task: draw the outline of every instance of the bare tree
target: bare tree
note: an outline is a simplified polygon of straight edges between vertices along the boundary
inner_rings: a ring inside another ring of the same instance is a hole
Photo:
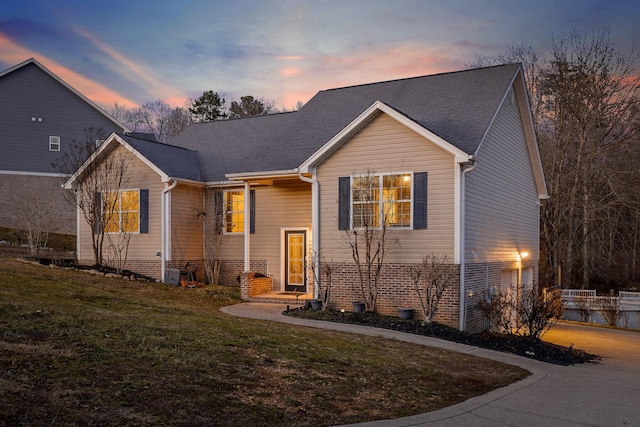
[[[304,106],[304,102],[300,100],[297,100],[295,104],[289,107],[285,106],[279,107],[273,107],[270,112],[273,113],[280,113],[295,112],[299,110]]]
[[[222,191],[216,189],[208,188],[204,190],[204,209],[196,211],[196,216],[201,223],[203,232],[204,242],[204,267],[208,282],[211,284],[218,284],[221,270],[222,262],[221,256],[222,252],[222,248],[225,240],[224,229],[224,210],[223,195]]]
[[[550,284],[560,267],[565,288],[576,282],[588,288],[591,280],[610,281],[617,277],[627,281],[632,275],[625,270],[635,270],[637,257],[631,255],[637,244],[635,220],[640,197],[637,159],[640,154],[640,54],[611,38],[609,31],[603,31],[580,34],[575,31],[552,43],[551,51],[540,57],[532,49],[519,46],[509,48],[506,53],[489,57],[477,56],[471,67],[521,62],[524,68],[550,199],[544,200],[541,213],[541,279]]]
[[[310,262],[310,268],[312,272],[315,284],[318,288],[318,292],[319,298],[322,302],[322,310],[326,310],[331,297],[332,279],[333,268],[331,263],[327,262],[321,254],[314,252]],[[322,278],[323,274],[325,279],[323,284]]]
[[[603,297],[599,299],[599,311],[609,326],[617,327],[617,323],[620,316],[621,307],[620,304],[620,297],[611,296],[609,297]]]
[[[386,252],[389,242],[387,238],[387,222],[386,213],[380,211],[380,177],[368,171],[366,174],[354,176],[352,189],[353,209],[351,226],[344,230],[344,236],[346,245],[351,251],[352,258],[355,263],[358,274],[358,290],[367,311],[375,311],[378,294],[379,282]]]
[[[167,142],[167,133],[169,125],[169,119],[172,112],[172,108],[162,100],[155,100],[157,101],[147,102],[137,108],[132,109],[129,113],[128,123],[133,131],[153,133],[159,142]]]
[[[114,268],[118,274],[122,273],[125,267],[128,256],[129,244],[134,233],[139,231],[139,205],[140,203],[138,191],[113,191],[111,192],[103,192],[101,197],[115,199],[104,201],[105,206],[112,207],[111,210],[105,210],[105,235],[108,245],[109,250],[106,255],[107,265]]]
[[[49,233],[57,228],[57,218],[55,214],[55,203],[51,194],[45,195],[24,194],[19,197],[14,197],[11,203],[15,211],[15,217],[16,229],[21,231],[25,238],[29,247],[31,257],[40,257],[41,249],[47,245]]]
[[[525,286],[520,289],[520,296],[502,289],[492,295],[482,300],[475,306],[489,322],[494,330],[511,335],[527,336],[538,340],[550,328],[554,325],[561,316],[564,308],[561,298],[560,289],[541,294],[536,286]]]
[[[439,256],[435,254],[423,257],[423,262],[419,265],[414,265],[410,266],[410,272],[414,284],[414,288],[418,296],[425,319],[425,324],[431,324],[445,291],[453,285],[458,276],[455,266],[450,263],[447,255]]]
[[[166,141],[164,142],[169,142],[185,129],[193,123],[192,117],[189,113],[186,108],[176,107],[170,111],[167,119],[166,130]]]
[[[483,316],[489,324],[491,329],[499,333],[514,334],[514,307],[518,307],[514,295],[504,290],[498,290],[498,291],[481,299],[475,307]]]
[[[104,196],[119,192],[127,182],[130,176],[129,171],[130,158],[121,150],[115,150],[110,153],[103,152],[104,156],[100,160],[86,161],[88,154],[92,155],[95,148],[90,142],[74,143],[61,159],[54,166],[63,173],[70,175],[79,170],[81,164],[84,168],[81,174],[74,182],[70,199],[79,210],[92,232],[92,245],[95,265],[99,267],[103,265],[104,260],[103,245],[108,223],[110,219],[109,213],[114,212],[117,207],[118,197]]]
[[[129,109],[114,102],[114,106],[108,111],[112,116],[128,127],[131,131],[153,134],[157,140],[164,143],[168,142],[187,127],[193,123],[192,117],[186,108],[178,107],[172,107],[162,100],[147,102],[136,108]]]
[[[564,308],[561,298],[561,290],[557,289],[541,294],[536,286],[525,286],[522,290],[521,297],[517,307],[517,317],[519,321],[520,330],[522,330],[521,335],[528,336],[535,339],[539,339],[549,329],[557,323],[557,320],[561,318]]]
[[[573,296],[572,300],[573,300],[576,309],[580,315],[581,322],[587,322],[591,311],[591,307],[589,299],[591,299],[587,296],[577,295],[578,296]]]
[[[554,43],[549,63],[541,74],[539,91],[542,104],[541,151],[552,196],[545,204],[545,221],[542,225],[546,234],[558,241],[555,261],[562,263],[566,272],[565,276],[570,280],[574,277],[573,269],[578,259],[581,266],[583,287],[588,287],[592,268],[593,232],[597,227],[600,218],[604,218],[607,207],[616,202],[610,178],[612,171],[617,169],[618,149],[630,140],[637,140],[638,132],[632,126],[637,120],[640,113],[640,78],[637,74],[637,53],[619,49],[611,39],[607,31],[586,36],[573,32],[566,38]]]

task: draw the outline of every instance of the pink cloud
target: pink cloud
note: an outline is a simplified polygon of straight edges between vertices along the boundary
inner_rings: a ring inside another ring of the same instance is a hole
[[[104,63],[115,72],[130,80],[134,79],[135,83],[141,86],[149,88],[152,97],[163,100],[168,104],[174,106],[182,106],[186,100],[186,96],[178,90],[163,83],[154,76],[145,66],[130,59],[85,30],[73,26],[73,30],[79,35],[93,44],[106,55]]]
[[[287,77],[291,77],[299,75],[303,70],[302,68],[298,67],[286,67],[288,68],[284,68],[280,69],[280,75]]]
[[[295,67],[281,67],[279,74],[287,78],[279,83],[285,89],[278,95],[278,102],[287,107],[294,106],[298,100],[308,101],[317,91],[339,87],[425,75],[457,70],[463,66],[463,60],[458,59],[457,52],[438,47],[427,47],[415,45],[404,45],[400,46],[388,46],[377,49],[360,49],[355,52],[334,55],[298,57]],[[466,53],[459,56],[466,57]]]
[[[37,52],[26,48],[16,43],[8,38],[4,34],[0,33],[0,57],[2,61],[16,65],[30,58],[34,58],[67,83],[95,103],[105,106],[110,106],[115,102],[129,108],[137,106],[136,103],[107,88],[44,56]]]

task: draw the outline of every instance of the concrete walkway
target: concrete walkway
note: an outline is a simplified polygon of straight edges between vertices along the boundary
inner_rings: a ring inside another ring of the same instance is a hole
[[[467,353],[516,365],[533,372],[528,378],[508,386],[441,410],[404,418],[363,423],[358,426],[394,427],[407,426],[605,426],[640,426],[640,333],[565,323],[560,323],[550,330],[544,338],[548,341],[581,349],[607,357],[600,364],[563,367],[536,361],[512,355],[431,338],[382,329],[288,317],[281,314],[285,307],[279,304],[266,304],[246,303],[222,308],[223,312],[237,316],[388,338]]]

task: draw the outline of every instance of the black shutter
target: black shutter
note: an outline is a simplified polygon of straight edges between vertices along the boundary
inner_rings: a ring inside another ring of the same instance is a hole
[[[427,229],[427,172],[420,172],[418,173],[414,173],[414,196],[413,229]]]
[[[254,234],[255,232],[255,190],[250,190],[250,234]]]
[[[339,230],[350,230],[351,202],[350,177],[339,177],[339,190],[338,213],[339,218],[338,219],[339,224],[338,225]]]
[[[145,234],[149,232],[149,223],[148,219],[149,209],[149,189],[141,189],[139,192],[140,224],[140,228],[139,232],[142,234]]]

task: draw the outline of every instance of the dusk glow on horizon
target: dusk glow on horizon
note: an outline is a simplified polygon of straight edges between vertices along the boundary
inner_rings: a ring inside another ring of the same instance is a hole
[[[0,70],[4,70],[32,57],[98,105],[109,108],[114,102],[129,107],[160,99],[177,107],[209,90],[217,92],[228,101],[248,95],[274,102],[277,108],[292,108],[298,101],[307,102],[318,90],[464,69],[478,55],[496,55],[515,45],[530,46],[539,51],[547,51],[553,40],[564,37],[572,30],[587,32],[609,29],[613,38],[628,46],[640,42],[640,2],[628,0],[581,0],[524,2],[463,0],[444,2],[425,0],[366,0],[309,2],[288,0],[256,1],[241,0],[232,2],[196,0],[187,3],[179,2],[70,0],[3,0],[0,4]]]

